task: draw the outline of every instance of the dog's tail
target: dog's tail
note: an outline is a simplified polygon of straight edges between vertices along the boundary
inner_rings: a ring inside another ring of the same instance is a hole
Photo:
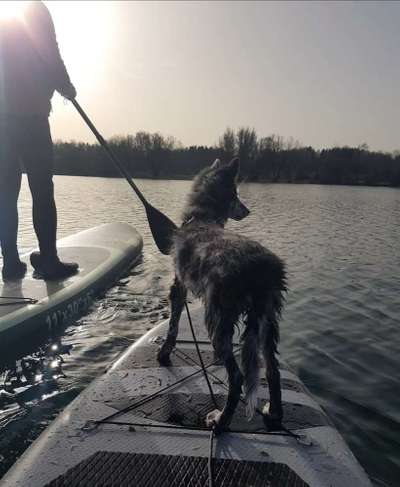
[[[257,404],[257,392],[259,380],[259,321],[254,312],[249,312],[246,318],[246,326],[242,337],[241,362],[244,381],[244,388],[246,404],[246,414],[249,421],[254,415]]]

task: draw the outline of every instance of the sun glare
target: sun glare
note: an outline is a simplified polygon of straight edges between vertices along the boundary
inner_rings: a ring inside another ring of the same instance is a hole
[[[8,19],[22,16],[23,13],[23,9],[26,3],[27,2],[21,1],[1,1],[0,4],[0,19]]]
[[[81,89],[86,86],[92,88],[95,81],[101,75],[100,71],[106,61],[112,38],[112,32],[114,27],[113,18],[114,7],[113,2],[95,1],[57,1],[43,1],[49,10],[54,22],[58,42],[62,56],[72,77]],[[29,1],[8,1],[0,0],[0,20],[7,20],[18,17],[23,18],[25,9]]]
[[[93,86],[100,69],[104,64],[110,43],[110,34],[113,27],[112,19],[113,2],[91,1],[45,1],[52,16],[61,52],[70,74],[79,85],[89,85]]]

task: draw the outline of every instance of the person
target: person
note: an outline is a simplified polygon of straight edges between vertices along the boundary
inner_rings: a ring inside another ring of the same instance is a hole
[[[53,176],[53,147],[49,124],[49,116],[51,109],[51,99],[55,90],[69,100],[76,98],[76,91],[70,79],[59,51],[53,22],[47,7],[40,1],[24,2],[23,10],[17,16],[0,20],[0,240],[3,259],[2,280],[23,278],[27,269],[26,264],[20,260],[17,245],[18,213],[17,202],[20,189],[22,172],[21,162],[26,172],[33,202],[33,222],[40,252],[31,254],[31,263],[41,276],[46,279],[59,279],[67,277],[77,272],[79,264],[63,262],[59,259],[56,246],[57,214],[54,197]]]

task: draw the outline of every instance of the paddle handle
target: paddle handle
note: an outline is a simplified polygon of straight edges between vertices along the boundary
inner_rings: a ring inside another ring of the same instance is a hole
[[[131,177],[127,171],[120,162],[115,154],[102,136],[91,121],[76,99],[70,100],[76,109],[90,129],[93,133],[100,144],[105,150],[116,167],[120,173],[127,181],[145,207],[148,207],[149,204],[139,189],[133,181]]]

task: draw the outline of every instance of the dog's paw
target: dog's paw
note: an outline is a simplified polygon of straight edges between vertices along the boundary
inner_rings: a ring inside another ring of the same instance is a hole
[[[157,359],[160,365],[162,366],[166,366],[166,367],[171,365],[170,355],[170,351],[166,351],[161,347],[158,352],[157,355]]]
[[[263,421],[265,426],[268,431],[279,431],[283,429],[282,424],[283,415],[281,414],[277,415],[272,413],[270,413],[270,405],[268,402],[264,407],[262,411]]]
[[[218,424],[220,421],[222,413],[222,411],[216,409],[207,414],[205,422],[207,427],[210,428],[215,424]]]
[[[216,409],[207,414],[205,422],[206,422],[206,426],[211,429],[212,428],[214,428],[214,431],[216,435],[220,434],[222,432],[226,429],[226,425],[224,419],[222,411]]]

